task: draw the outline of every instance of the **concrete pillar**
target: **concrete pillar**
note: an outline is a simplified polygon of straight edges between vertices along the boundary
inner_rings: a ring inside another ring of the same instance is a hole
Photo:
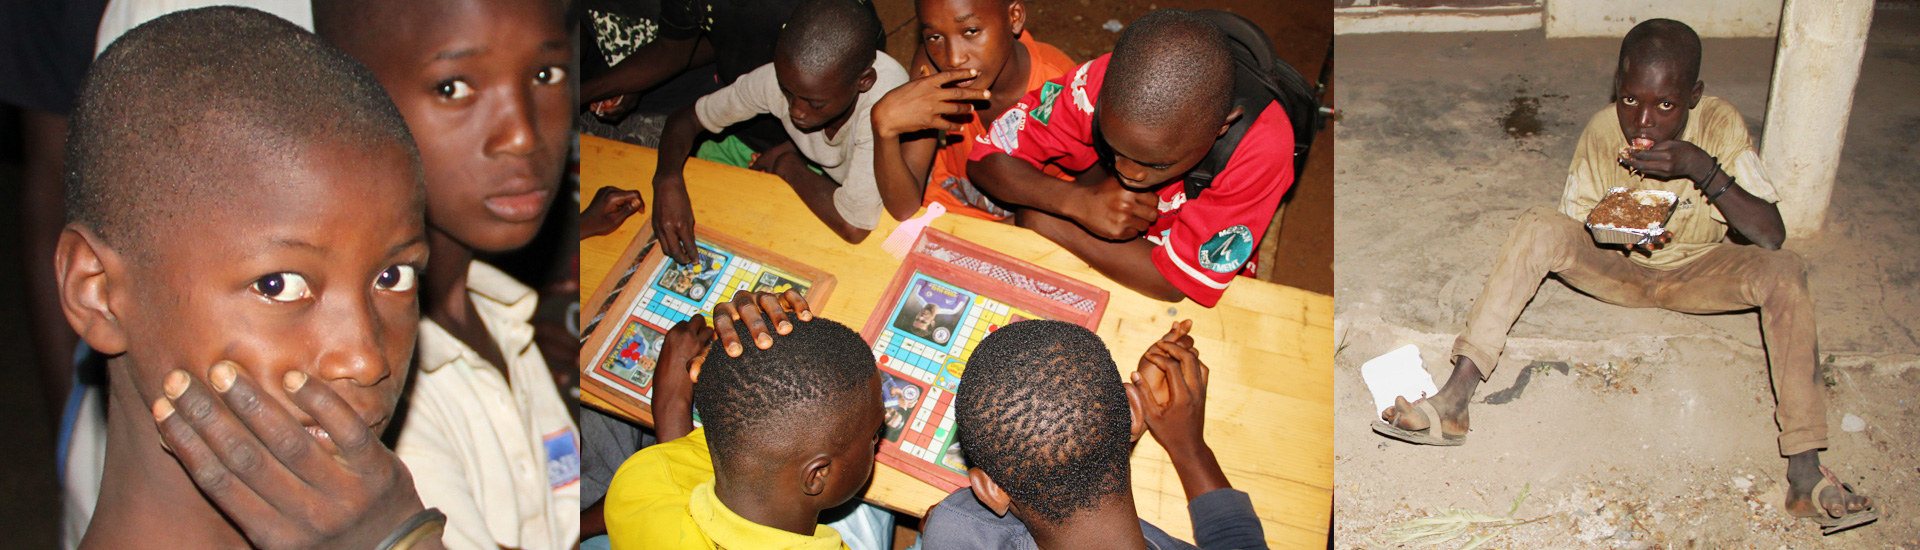
[[[1790,237],[1803,237],[1818,232],[1824,225],[1862,61],[1874,0],[1787,0],[1783,9],[1761,153],[1768,174],[1781,195],[1780,209]]]

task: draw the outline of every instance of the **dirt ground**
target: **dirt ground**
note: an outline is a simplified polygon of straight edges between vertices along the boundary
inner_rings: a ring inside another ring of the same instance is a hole
[[[1460,548],[1484,534],[1483,548],[1920,548],[1920,395],[1920,253],[1920,188],[1913,173],[1920,134],[1920,106],[1911,102],[1920,86],[1920,10],[1883,7],[1876,12],[1826,231],[1814,238],[1790,239],[1786,246],[1808,258],[1830,391],[1830,447],[1822,461],[1876,500],[1884,516],[1877,524],[1830,537],[1780,510],[1786,485],[1757,313],[1700,316],[1608,306],[1549,280],[1520,319],[1500,368],[1474,399],[1473,432],[1464,448],[1411,447],[1373,434],[1368,424],[1376,415],[1358,369],[1363,362],[1405,344],[1417,344],[1430,371],[1443,381],[1447,354],[1511,224],[1527,207],[1556,203],[1581,124],[1607,102],[1618,39],[1546,40],[1539,32],[1339,37],[1342,115],[1336,164],[1336,332],[1336,549],[1409,548],[1427,540],[1404,541],[1409,520],[1472,526],[1438,548]],[[1773,39],[1716,39],[1705,42],[1706,93],[1726,98],[1741,110],[1759,141],[1775,43]]]

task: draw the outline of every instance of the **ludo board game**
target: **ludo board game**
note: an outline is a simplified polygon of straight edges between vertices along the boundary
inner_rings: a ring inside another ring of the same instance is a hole
[[[914,245],[861,332],[872,346],[881,373],[886,432],[878,460],[948,492],[967,485],[965,464],[954,429],[953,398],[973,350],[986,335],[1008,324],[1029,319],[1047,319],[1070,322],[1096,331],[1108,299],[1106,291],[929,228]]]
[[[586,323],[582,360],[582,391],[631,418],[652,425],[651,394],[654,370],[666,332],[674,325],[697,314],[710,314],[715,304],[730,299],[738,290],[775,292],[796,289],[811,303],[823,304],[836,283],[833,275],[696,225],[697,252],[695,262],[683,266],[663,255],[649,229],[642,230],[615,264],[615,270],[586,305],[594,314]]]

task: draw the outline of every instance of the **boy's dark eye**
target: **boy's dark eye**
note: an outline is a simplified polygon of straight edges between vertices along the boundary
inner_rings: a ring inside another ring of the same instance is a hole
[[[977,28],[970,28],[965,30],[964,34],[968,36],[972,36],[978,34],[981,30]]]
[[[1632,106],[1638,105],[1638,101],[1631,97],[1622,97],[1620,100],[1623,105]]]
[[[270,300],[281,302],[292,302],[312,297],[308,283],[303,276],[296,274],[283,272],[270,274],[255,281],[252,286],[254,290]]]
[[[436,92],[444,98],[449,99],[463,99],[472,96],[474,92],[473,87],[463,80],[457,79],[441,82],[436,88]]]
[[[412,266],[406,265],[398,265],[389,267],[377,276],[375,284],[376,288],[396,292],[405,292],[413,290],[417,283],[416,269]]]
[[[535,74],[535,79],[537,83],[545,85],[559,84],[565,80],[566,74],[565,69],[557,66],[551,66],[542,69]]]
[[[1675,106],[1675,104],[1671,102],[1663,102],[1659,104],[1659,108],[1663,110],[1672,110]]]

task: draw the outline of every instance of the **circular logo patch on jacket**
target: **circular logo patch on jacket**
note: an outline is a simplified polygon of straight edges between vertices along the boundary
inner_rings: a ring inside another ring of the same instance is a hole
[[[1254,239],[1248,227],[1244,225],[1236,225],[1222,230],[1199,247],[1197,258],[1202,267],[1218,273],[1233,273],[1246,263],[1251,256]]]

